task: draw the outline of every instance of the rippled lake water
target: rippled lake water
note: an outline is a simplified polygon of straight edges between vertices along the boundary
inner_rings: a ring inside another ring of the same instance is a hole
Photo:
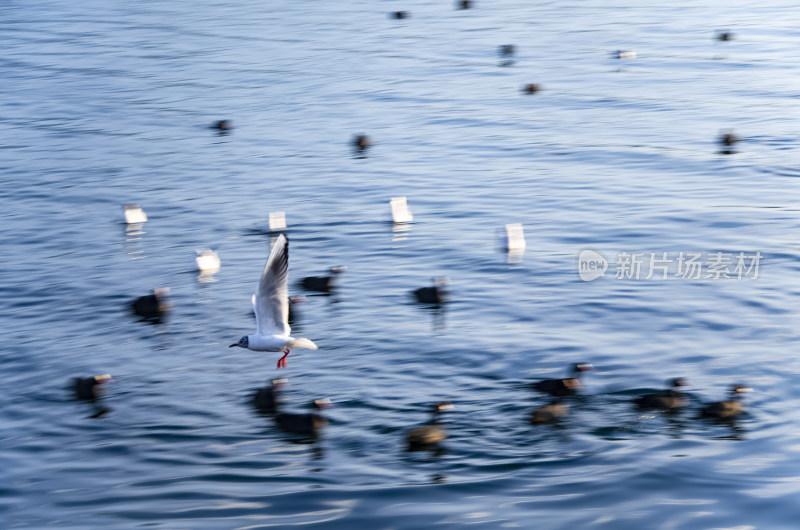
[[[797,139],[800,78],[796,5],[786,2],[536,2],[479,0],[473,9],[457,10],[451,1],[311,2],[202,1],[82,2],[12,0],[0,4],[0,131],[3,355],[0,359],[0,526],[8,528],[253,528],[313,524],[336,528],[516,527],[529,528],[796,528],[800,517],[798,309],[800,240]],[[318,343],[319,351],[296,350],[279,373],[275,355],[227,347],[254,328],[249,302],[269,250],[270,236],[257,229],[273,210],[287,212],[292,294],[296,280],[336,265],[348,266],[335,296],[307,296],[293,329]],[[287,407],[295,411],[317,396],[332,399],[328,429],[314,442],[284,434],[248,404],[253,392],[277,375],[288,377]],[[527,414],[548,400],[529,389],[530,381],[563,375],[568,364],[581,361],[596,366],[561,426],[530,426]],[[739,252],[760,257],[757,277],[684,279],[676,275],[679,255],[730,256],[732,272]],[[631,399],[677,375],[691,381],[689,410],[674,417],[633,409]],[[455,403],[445,417],[450,437],[437,452],[405,452],[404,433],[428,420],[427,408],[438,399]],[[732,426],[701,420],[696,411],[738,381],[752,386],[747,414]],[[114,410],[100,417],[66,390],[71,376],[114,375],[103,405]],[[128,311],[128,301],[164,285],[171,288],[171,313],[159,326],[138,321]],[[415,304],[408,292],[448,275],[453,299],[440,311]],[[524,223],[528,247],[521,261],[498,250],[497,231],[508,223]],[[578,254],[589,248],[611,261],[605,277],[587,283],[578,276]],[[223,266],[208,282],[194,271],[194,250],[216,248]],[[405,229],[388,224],[389,199],[406,195],[416,221]],[[123,203],[141,203],[150,218],[139,233],[121,224]],[[726,128],[743,138],[732,155],[721,154],[716,137]],[[367,133],[375,143],[365,157],[352,156],[350,140]],[[667,278],[649,272],[650,253],[671,260]],[[624,273],[625,254],[644,258],[640,277]],[[218,119],[234,120],[233,134],[217,136],[207,126]],[[636,50],[636,59],[616,60],[615,50]],[[505,43],[517,46],[512,58],[497,55]],[[717,30],[733,31],[735,40],[714,40]],[[543,85],[535,95],[521,94],[526,83]],[[388,16],[401,8],[411,15],[402,21]]]

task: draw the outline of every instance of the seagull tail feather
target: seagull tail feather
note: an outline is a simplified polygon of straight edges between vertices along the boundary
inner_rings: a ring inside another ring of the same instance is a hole
[[[317,350],[318,348],[316,344],[310,340],[306,338],[296,338],[290,342],[287,346],[289,349],[302,348],[313,350]]]

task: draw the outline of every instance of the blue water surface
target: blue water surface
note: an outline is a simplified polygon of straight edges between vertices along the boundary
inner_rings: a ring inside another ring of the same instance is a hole
[[[797,152],[800,39],[794,4],[786,2],[479,1],[467,11],[448,1],[309,2],[235,1],[9,1],[0,4],[0,236],[3,252],[0,378],[0,526],[7,528],[259,528],[309,525],[334,528],[522,527],[575,529],[796,528],[800,517],[798,305],[800,298],[800,201]],[[249,304],[269,250],[271,235],[257,229],[274,210],[287,212],[292,283],[336,265],[348,266],[335,296],[307,296],[293,331],[318,343],[319,351],[294,350],[284,371],[276,371],[277,355],[227,347],[255,328]],[[287,435],[249,405],[250,394],[276,376],[288,377],[287,408],[297,411],[315,397],[331,398],[328,429],[314,442]],[[532,380],[562,376],[573,361],[595,364],[560,426],[530,426],[529,412],[548,401],[528,388]],[[760,254],[758,277],[686,279],[673,275],[680,253]],[[689,411],[673,416],[632,408],[632,398],[678,375],[691,381]],[[405,452],[405,432],[426,422],[431,402],[453,401],[445,419],[450,437],[438,451]],[[733,425],[700,420],[696,411],[739,381],[751,385],[746,415]],[[95,406],[71,399],[69,378],[106,373],[115,377],[101,405],[113,409],[94,419]],[[669,278],[616,278],[620,252],[673,259]],[[173,309],[162,324],[141,323],[129,313],[129,300],[168,285]],[[439,276],[450,277],[451,301],[442,309],[419,306],[408,293]],[[523,223],[528,247],[521,258],[499,250],[497,232],[508,223]],[[590,248],[611,261],[605,277],[587,283],[578,276],[578,254]],[[197,276],[194,249],[217,249],[223,266],[212,278]],[[405,228],[388,223],[390,198],[405,195],[416,219]],[[150,220],[139,229],[121,224],[123,203],[141,203]],[[725,128],[742,137],[733,154],[721,154],[716,137]],[[355,134],[368,134],[375,144],[363,157],[354,156],[350,143]],[[233,119],[234,133],[220,136],[207,127],[218,119]],[[616,60],[615,50],[636,50],[636,59]],[[504,43],[517,46],[511,59],[497,54]],[[736,33],[730,42],[714,40],[718,29]],[[527,82],[543,85],[534,96],[521,93]],[[411,13],[404,21],[389,18],[399,8]]]

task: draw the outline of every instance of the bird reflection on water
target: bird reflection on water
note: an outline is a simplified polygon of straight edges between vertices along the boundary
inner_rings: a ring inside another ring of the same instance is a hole
[[[408,223],[396,223],[392,222],[392,243],[394,243],[393,248],[403,248],[405,245],[398,244],[398,243],[407,241],[409,237],[412,228],[412,224]]]
[[[266,415],[270,415],[276,413],[279,408],[281,403],[280,396],[280,392],[285,386],[288,381],[287,379],[275,379],[271,381],[270,385],[259,389],[252,395],[251,402],[254,408],[259,412]]]

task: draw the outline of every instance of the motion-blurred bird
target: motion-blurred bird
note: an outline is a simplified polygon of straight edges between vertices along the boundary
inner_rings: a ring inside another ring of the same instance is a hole
[[[515,55],[516,51],[516,47],[512,44],[505,44],[507,45],[502,45],[498,48],[498,52],[501,57],[506,57]]]
[[[332,406],[329,399],[318,399],[311,402],[310,407],[312,412],[304,414],[288,413],[280,413],[275,416],[275,421],[278,428],[288,433],[306,436],[314,436],[330,422],[317,412]]]
[[[729,399],[725,401],[712,402],[701,409],[701,416],[709,418],[726,419],[734,418],[745,411],[745,407],[741,400],[743,393],[752,391],[752,388],[742,384],[735,384],[731,386]]]
[[[447,290],[448,280],[446,277],[433,278],[433,285],[428,287],[424,287],[411,291],[418,303],[438,305],[446,302],[449,295]]]
[[[410,16],[408,12],[406,11],[396,11],[390,14],[391,18],[396,19],[405,19],[409,17]]]
[[[352,139],[352,144],[355,151],[359,154],[364,154],[373,144],[373,143],[369,136],[363,135],[357,135]]]
[[[632,50],[618,50],[614,52],[613,51],[612,56],[618,59],[632,59],[637,57],[636,51]]]
[[[395,197],[390,200],[390,205],[392,218],[392,222],[398,224],[410,223],[413,222],[413,215],[408,206],[407,202],[407,198],[403,196],[404,197]]]
[[[288,241],[282,233],[275,242],[260,279],[257,292],[252,298],[257,324],[257,332],[241,338],[238,343],[233,344],[229,347],[241,347],[256,351],[281,351],[285,354],[278,360],[277,368],[286,367],[286,358],[292,348],[303,348],[317,350],[317,345],[307,338],[296,338],[290,336],[291,329],[288,322]]]
[[[159,321],[172,306],[167,301],[170,289],[167,287],[154,289],[152,294],[139,297],[130,303],[131,308],[134,314],[145,320],[154,321]]]
[[[197,255],[195,259],[198,270],[204,273],[211,273],[220,270],[221,262],[216,252],[209,248],[196,250]]]
[[[563,401],[563,397],[557,397],[548,404],[542,406],[532,411],[529,420],[532,425],[557,423],[560,419],[567,417],[569,413],[569,407],[567,403]]]
[[[533,83],[529,83],[529,84],[524,85],[522,91],[526,94],[534,94],[542,89],[542,86],[538,84]]]
[[[223,119],[225,120],[219,120],[214,122],[209,128],[214,129],[222,133],[228,133],[234,128],[232,120]]]
[[[501,247],[505,252],[517,254],[525,253],[526,243],[523,224],[519,223],[511,223],[505,225],[504,229],[500,233],[500,243]]]
[[[408,450],[416,450],[429,448],[436,445],[439,442],[447,438],[447,435],[444,427],[440,421],[440,413],[453,408],[452,402],[446,401],[440,401],[433,405],[431,418],[428,424],[414,428],[407,434],[406,439]]]
[[[686,394],[678,389],[688,385],[687,381],[683,378],[678,377],[668,381],[670,387],[662,392],[650,393],[635,398],[634,402],[638,408],[645,409],[658,409],[670,411],[675,411],[687,405],[688,401]]]
[[[338,266],[329,268],[330,276],[310,277],[305,277],[300,281],[300,285],[304,290],[328,293],[334,290],[338,283],[338,276],[347,268],[343,266]]]
[[[731,130],[724,130],[720,132],[719,141],[722,146],[729,147],[743,140],[738,136]]]
[[[306,301],[306,297],[301,295],[302,296],[290,296],[288,300],[288,321],[291,326],[298,317],[300,312],[297,308],[297,304],[303,303]]]
[[[147,222],[148,219],[146,214],[138,204],[126,204],[123,206],[124,212],[124,219],[127,224],[138,224],[142,223]]]
[[[283,386],[287,383],[287,379],[274,379],[269,386],[258,389],[252,398],[252,403],[255,408],[264,413],[274,413],[278,410],[280,403],[279,393]]]
[[[104,385],[113,382],[111,375],[106,374],[96,376],[83,378],[78,377],[72,378],[71,385],[75,398],[79,400],[89,401],[93,401],[100,397],[104,391]]]
[[[539,391],[554,396],[570,396],[583,386],[580,379],[584,372],[594,370],[594,367],[588,363],[576,363],[571,365],[569,373],[570,377],[562,379],[553,379],[540,381],[532,384],[532,388]]]

